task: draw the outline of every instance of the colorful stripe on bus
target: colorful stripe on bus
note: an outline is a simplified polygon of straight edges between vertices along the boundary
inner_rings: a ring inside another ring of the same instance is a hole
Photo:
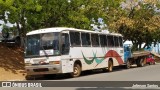
[[[85,57],[83,53],[82,51],[82,53],[84,61],[89,65],[93,63],[94,61],[98,64],[96,66],[101,63],[103,63],[101,62],[107,58],[112,57],[116,59],[119,64],[123,64],[124,63],[121,57],[117,52],[113,50],[109,50],[102,59],[98,59],[96,56],[96,53],[93,52],[93,58],[90,60]]]

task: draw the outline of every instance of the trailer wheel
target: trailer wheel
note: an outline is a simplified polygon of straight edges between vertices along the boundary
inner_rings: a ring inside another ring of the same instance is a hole
[[[108,65],[108,71],[111,72],[113,71],[113,64],[111,60],[109,60]]]
[[[155,65],[156,64],[154,60],[153,65]]]
[[[139,67],[143,67],[144,65],[144,59],[142,58],[138,60],[137,66]]]
[[[126,64],[126,68],[129,69],[131,66],[130,60],[127,60]]]
[[[79,64],[75,64],[73,68],[73,72],[71,73],[71,77],[74,77],[72,78],[80,76],[81,72],[81,68]]]
[[[149,62],[150,65],[155,65],[155,62]]]

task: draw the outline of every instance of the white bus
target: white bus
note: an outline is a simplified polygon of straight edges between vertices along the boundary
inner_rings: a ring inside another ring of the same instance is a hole
[[[64,73],[70,73],[71,77],[76,77],[80,76],[81,72],[86,70],[101,69],[112,71],[113,66],[118,66],[124,64],[124,56],[123,43],[123,39],[122,35],[118,34],[108,33],[98,32],[86,30],[77,29],[73,28],[65,28],[59,27],[57,28],[50,28],[35,30],[28,33],[27,34],[25,52],[25,68],[28,76],[35,75],[55,74]]]

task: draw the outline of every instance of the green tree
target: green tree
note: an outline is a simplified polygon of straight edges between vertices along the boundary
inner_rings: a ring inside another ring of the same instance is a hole
[[[55,1],[47,0],[40,0],[38,3],[42,6],[42,10],[39,15],[43,16],[39,18],[41,23],[41,26],[44,27],[55,27],[59,26],[66,27],[71,27],[83,29],[89,29],[91,28],[90,25],[92,21],[90,20],[93,18],[97,18],[102,16],[103,14],[104,8],[106,7],[105,4],[105,0],[70,0],[72,1],[66,0],[53,0]]]
[[[71,27],[83,29],[91,29],[91,26],[89,26],[93,23],[92,19],[93,19],[97,21],[99,17],[103,18],[105,23],[109,23],[113,17],[115,19],[116,19],[117,15],[113,13],[113,12],[116,12],[116,8],[121,9],[119,8],[121,0],[74,0],[0,0],[0,5],[2,8],[0,11],[0,16],[2,20],[2,18],[6,21],[8,21],[14,24],[16,24],[16,26],[21,36],[25,36],[26,32],[37,29],[41,28],[56,27]],[[112,18],[112,12],[113,14],[113,16]],[[7,16],[5,14],[6,12]],[[5,17],[9,16],[8,17],[8,18]]]
[[[137,49],[141,49],[142,47],[141,48],[142,43],[146,43],[145,47],[146,46],[151,45],[152,42],[157,42],[158,38],[158,34],[154,35],[156,34],[154,33],[159,33],[159,28],[160,23],[159,19],[160,15],[154,10],[158,7],[154,7],[160,3],[152,4],[154,3],[140,2],[139,2],[136,0],[133,1],[128,3],[126,1],[126,6],[124,5],[122,11],[118,12],[119,14],[119,15],[116,20],[115,20],[109,24],[110,29],[111,29],[115,32],[121,33],[124,37],[124,40],[130,40],[132,41],[135,48]],[[122,13],[123,11],[123,15]]]
[[[25,36],[26,32],[29,31],[36,29],[42,28],[53,27],[72,27],[84,29],[90,29],[91,19],[94,18],[102,17],[104,14],[103,15],[104,9],[106,4],[104,3],[108,0],[71,0],[69,3],[69,0],[0,0],[0,8],[1,6],[0,15],[0,19],[5,21],[6,22],[8,21],[12,23],[12,24],[16,24],[16,26],[21,36]]]
[[[27,20],[29,20],[32,15],[31,16],[31,11],[37,12],[41,10],[41,6],[36,3],[36,1],[32,0],[0,0],[0,5],[2,8],[2,10],[0,10],[1,17],[0,19],[5,21],[6,22],[8,21],[13,24],[16,24],[17,29],[19,32],[20,36],[24,37],[26,33],[28,30],[29,25]]]

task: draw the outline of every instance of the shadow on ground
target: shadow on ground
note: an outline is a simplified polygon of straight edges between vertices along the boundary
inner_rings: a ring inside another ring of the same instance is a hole
[[[18,47],[8,47],[1,43],[0,44],[0,68],[4,68],[6,72],[7,71],[12,71],[12,73],[16,74],[16,70],[24,70],[24,60],[23,57],[24,59],[23,55],[24,57],[23,53],[23,49]]]
[[[93,75],[105,73],[111,73],[118,72],[124,70],[128,70],[130,69],[126,69],[125,66],[116,66],[118,67],[114,67],[112,72],[108,72],[104,71],[101,69],[94,70],[84,71],[82,72],[80,77],[92,76]],[[31,80],[63,80],[72,78],[68,75],[70,74],[59,74],[55,75],[50,75],[36,76],[31,78]],[[131,69],[139,68],[136,66],[136,65],[135,66],[131,66],[130,70]],[[142,68],[144,67],[139,67]],[[146,66],[148,66],[147,64]]]

